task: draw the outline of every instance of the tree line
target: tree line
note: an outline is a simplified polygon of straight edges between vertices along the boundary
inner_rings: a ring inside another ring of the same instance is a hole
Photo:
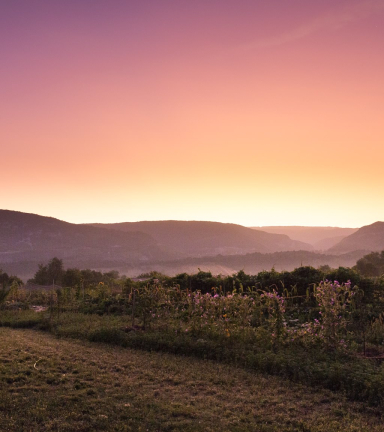
[[[132,287],[160,282],[168,286],[179,285],[180,289],[210,293],[213,286],[221,289],[224,293],[239,289],[247,290],[253,288],[266,289],[273,286],[280,290],[294,288],[297,295],[305,295],[309,286],[316,284],[323,280],[337,281],[344,284],[349,281],[362,289],[367,297],[371,297],[375,290],[382,290],[384,286],[384,251],[370,253],[359,259],[353,268],[341,267],[333,269],[326,265],[316,268],[309,266],[302,266],[290,271],[277,271],[273,268],[268,271],[262,271],[255,275],[250,275],[241,270],[231,275],[214,275],[210,272],[199,270],[194,274],[181,273],[171,277],[156,271],[141,274],[136,279],[130,279],[116,271],[102,272],[88,269],[64,268],[63,260],[56,257],[52,258],[47,264],[39,264],[37,272],[28,282],[47,286],[55,284],[61,286],[70,287],[81,286],[86,288],[101,283],[110,286],[119,286]],[[0,270],[0,284],[3,288],[14,283],[23,284],[17,276],[10,276]]]
[[[64,269],[63,260],[55,257],[45,265],[41,264],[38,265],[38,269],[33,278],[28,280],[28,283],[30,283],[47,286],[52,285],[56,285],[68,287],[72,287],[79,286],[88,287],[101,282],[109,286],[115,284],[120,284],[124,278],[120,276],[118,271],[110,271],[105,273],[98,271],[87,269],[81,270],[77,268],[72,268]]]

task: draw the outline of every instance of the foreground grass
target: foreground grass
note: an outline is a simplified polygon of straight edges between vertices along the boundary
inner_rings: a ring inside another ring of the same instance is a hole
[[[274,377],[262,375],[215,362],[160,353],[138,351],[84,341],[58,339],[52,335],[32,330],[0,328],[0,431],[168,431],[172,430],[189,431],[328,431],[383,431],[383,425],[379,413],[361,403],[351,403],[339,394],[326,390],[313,390],[305,386]]]
[[[101,342],[116,346],[190,356],[246,368],[246,369],[278,376],[316,388],[325,388],[343,393],[349,400],[366,402],[373,406],[384,408],[384,364],[377,360],[367,360],[352,352],[323,350],[320,346],[309,346],[290,342],[273,350],[268,341],[269,334],[264,331],[260,333],[261,337],[252,340],[243,338],[241,328],[237,334],[219,338],[208,332],[193,336],[192,332],[176,331],[174,327],[166,325],[146,330],[129,331],[131,318],[127,316],[101,315],[77,313],[50,314],[48,310],[39,314],[27,309],[22,311],[3,311],[0,315],[0,325],[15,328],[33,328],[47,331],[59,337],[80,339],[92,342]]]

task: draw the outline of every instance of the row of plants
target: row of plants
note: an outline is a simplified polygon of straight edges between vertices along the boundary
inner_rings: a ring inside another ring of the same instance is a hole
[[[134,326],[137,319],[144,328],[163,326],[164,321],[181,331],[182,326],[186,325],[186,330],[197,336],[200,331],[228,335],[240,328],[244,335],[251,329],[262,327],[270,330],[271,337],[279,343],[288,338],[292,340],[313,338],[334,341],[338,336],[344,345],[360,346],[364,349],[366,342],[382,346],[384,338],[382,330],[383,316],[383,291],[381,287],[381,281],[372,283],[369,290],[353,285],[351,281],[343,282],[334,282],[322,281],[308,285],[305,291],[295,285],[288,290],[281,281],[264,289],[260,288],[233,284],[231,292],[222,285],[211,286],[210,292],[191,290],[173,282],[181,277],[160,279],[161,275],[153,273],[148,281],[135,282],[127,278],[120,291],[103,282],[91,285],[78,284],[73,287],[30,290],[15,283],[0,292],[1,300],[7,299],[6,305],[8,309],[26,309],[34,305],[49,307],[52,316],[54,309],[59,316],[61,312],[72,311],[86,313],[130,315]],[[252,280],[252,277],[240,272],[232,276],[233,280]],[[306,267],[294,270],[293,274],[312,274],[314,269]],[[276,272],[272,270],[266,278],[267,271],[256,276],[269,280]],[[203,281],[205,276],[212,279],[210,274],[200,272],[195,275]],[[337,273],[348,273],[342,267]],[[274,329],[271,323],[277,324]]]
[[[29,290],[15,285],[8,292],[0,316],[0,324],[15,327],[34,327],[52,332],[61,337],[74,337],[138,348],[164,351],[213,359],[285,376],[291,379],[343,391],[352,399],[364,400],[377,405],[384,404],[384,370],[380,358],[384,351],[383,298],[382,281],[377,278],[358,286],[354,282],[322,279],[307,285],[305,289],[299,284],[287,287],[282,280],[267,286],[259,284],[251,286],[245,282],[256,278],[240,272],[233,276],[231,291],[228,279],[218,278],[209,290],[193,290],[157,273],[143,276],[141,281],[125,280],[120,290],[103,282],[93,284],[43,290]],[[206,282],[212,275],[200,272],[189,278]],[[312,268],[295,269],[295,275],[314,275]],[[273,271],[260,274],[257,278],[271,281],[277,272]],[[333,271],[344,277],[349,273],[349,269],[340,269]]]

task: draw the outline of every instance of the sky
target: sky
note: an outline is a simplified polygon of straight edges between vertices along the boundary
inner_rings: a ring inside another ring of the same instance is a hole
[[[384,219],[384,0],[378,0],[232,0],[3,0],[0,4],[0,208],[50,216],[73,223],[154,220],[207,220],[242,224],[246,226],[287,225],[360,227]]]

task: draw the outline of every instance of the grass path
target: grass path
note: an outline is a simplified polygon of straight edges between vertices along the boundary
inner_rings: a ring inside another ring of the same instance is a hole
[[[340,431],[373,432],[384,431],[380,415],[363,404],[347,402],[342,395],[325,390],[315,390],[273,377],[258,374],[218,363],[160,353],[151,353],[75,340],[58,339],[49,334],[35,331],[0,328],[0,432],[13,431],[173,431],[300,431],[323,432]]]

